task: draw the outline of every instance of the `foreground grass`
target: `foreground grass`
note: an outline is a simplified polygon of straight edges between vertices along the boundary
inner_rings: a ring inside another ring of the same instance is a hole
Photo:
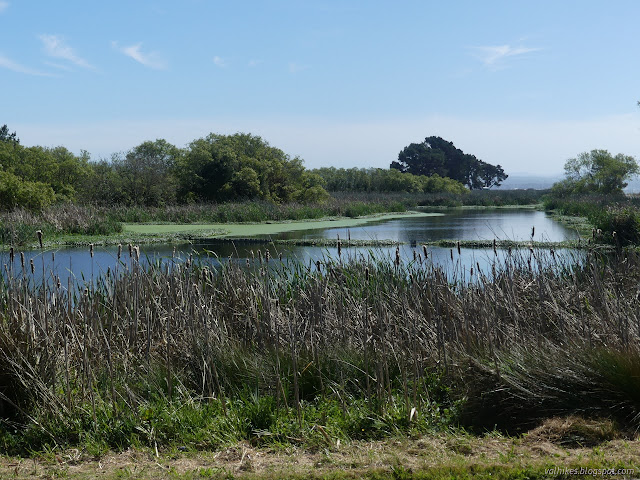
[[[602,431],[609,431],[606,422],[587,422],[579,418],[552,419],[522,437],[507,437],[495,432],[479,437],[462,432],[446,432],[410,438],[400,437],[379,441],[353,441],[339,444],[330,442],[312,449],[290,444],[270,447],[257,447],[245,442],[206,452],[181,449],[135,449],[122,452],[111,452],[95,457],[76,449],[50,451],[29,459],[0,457],[0,477],[21,479],[32,478],[55,478],[86,479],[98,476],[107,480],[127,478],[146,479],[216,479],[374,479],[378,480],[476,478],[496,479],[599,478],[636,478],[640,468],[640,441],[601,435]],[[602,474],[602,470],[613,471],[616,474]]]

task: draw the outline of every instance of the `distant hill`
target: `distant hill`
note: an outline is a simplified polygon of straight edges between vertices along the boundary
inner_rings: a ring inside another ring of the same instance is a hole
[[[547,176],[520,174],[513,174],[508,177],[501,185],[500,187],[493,187],[493,189],[509,190],[516,189],[534,189],[539,190],[551,188],[554,183],[564,179],[563,175]],[[628,186],[624,189],[626,193],[640,193],[640,177],[637,177],[630,181]]]
[[[500,187],[493,187],[496,189],[508,190],[513,189],[538,189],[538,190],[551,188],[554,183],[562,180],[563,176],[560,175],[552,176],[528,175],[526,174],[512,174],[503,182]]]

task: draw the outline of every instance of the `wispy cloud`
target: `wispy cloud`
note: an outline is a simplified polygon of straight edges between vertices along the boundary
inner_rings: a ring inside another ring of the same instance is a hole
[[[227,63],[221,57],[217,56],[216,55],[213,59],[214,64],[219,67],[223,68],[227,66]]]
[[[154,69],[162,70],[168,68],[168,62],[157,52],[150,52],[146,53],[142,52],[142,42],[130,46],[120,47],[118,46],[117,42],[112,42],[113,47],[117,49],[127,56],[147,67]]]
[[[0,55],[0,67],[19,73],[37,76],[54,76],[52,74],[33,69],[15,62],[9,58],[1,54]]]
[[[39,37],[43,44],[45,51],[50,57],[62,59],[84,68],[95,69],[90,63],[76,54],[73,48],[68,45],[64,42],[63,38],[57,35],[48,35],[44,34],[39,36]]]
[[[248,62],[248,66],[251,67],[255,67],[263,63],[263,60],[256,59],[252,59]]]
[[[8,2],[0,0],[0,13],[1,13],[8,8],[9,4]]]
[[[535,48],[520,46],[514,47],[510,45],[502,45],[498,46],[485,46],[471,47],[475,57],[479,59],[486,67],[494,69],[504,67],[508,59],[525,55],[540,50],[539,48]]]

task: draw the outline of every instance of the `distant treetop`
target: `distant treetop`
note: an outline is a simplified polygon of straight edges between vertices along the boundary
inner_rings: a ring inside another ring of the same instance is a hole
[[[495,166],[478,159],[473,155],[467,154],[455,147],[453,143],[436,136],[426,137],[423,143],[413,143],[403,149],[398,156],[398,160],[391,163],[391,168],[417,175],[432,175],[436,174],[443,177],[448,177],[458,181],[472,189],[488,188],[499,185],[508,177],[500,165]]]

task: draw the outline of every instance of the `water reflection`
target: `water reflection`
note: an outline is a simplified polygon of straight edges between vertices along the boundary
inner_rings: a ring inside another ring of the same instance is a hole
[[[519,209],[451,209],[445,211],[444,215],[425,217],[410,217],[372,223],[352,228],[331,228],[290,232],[271,237],[285,239],[322,239],[339,237],[344,239],[348,237],[359,240],[386,239],[407,243],[436,241],[444,239],[453,240],[527,240],[531,238],[532,229],[535,228],[534,240],[555,242],[580,238],[578,233],[555,221],[544,212],[540,211]]]

